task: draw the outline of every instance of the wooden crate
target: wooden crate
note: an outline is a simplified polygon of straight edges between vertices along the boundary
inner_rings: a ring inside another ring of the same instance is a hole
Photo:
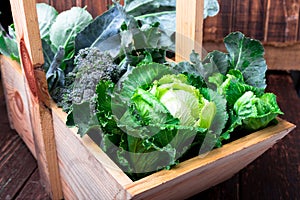
[[[14,116],[14,109],[18,108],[27,117],[21,122],[19,116],[10,117],[11,124],[22,124],[21,127],[28,127],[27,130],[13,126],[24,139],[34,143],[31,148],[38,162],[42,181],[53,199],[180,199],[185,198],[202,191],[231,177],[263,153],[292,130],[296,126],[280,118],[278,124],[253,133],[212,151],[204,157],[196,157],[181,163],[177,166],[170,170],[163,170],[146,177],[137,181],[132,181],[93,141],[89,136],[80,137],[76,133],[76,129],[70,129],[65,125],[66,115],[51,99],[47,91],[47,86],[45,75],[40,69],[43,61],[35,8],[35,0],[22,1],[18,0],[11,0],[12,9],[20,48],[22,64],[21,66],[5,57],[1,56],[1,69],[3,80],[9,111]],[[185,5],[180,14],[186,18],[177,19],[178,32],[201,44],[202,36],[200,31],[200,35],[195,33],[202,29],[202,24],[197,23],[194,17],[198,15],[195,9],[191,13],[192,8],[203,9],[203,1],[195,1],[187,7],[183,0],[177,2]],[[177,58],[179,60],[187,54],[193,46],[187,47],[185,42],[178,41],[182,50]],[[188,22],[192,22],[190,27],[185,27]]]

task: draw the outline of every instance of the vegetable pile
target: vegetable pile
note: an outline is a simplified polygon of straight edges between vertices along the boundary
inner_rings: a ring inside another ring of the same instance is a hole
[[[160,23],[159,18],[148,15],[133,16],[135,1],[128,1],[127,7],[123,7],[117,3],[106,12],[94,19],[84,8],[73,8],[60,14],[53,8],[45,4],[37,4],[39,20],[45,60],[45,69],[51,97],[68,113],[67,126],[78,126],[78,132],[81,136],[88,134],[98,142],[100,146],[122,170],[135,180],[161,169],[168,169],[184,160],[207,152],[222,145],[242,133],[249,133],[277,122],[276,117],[282,113],[277,104],[275,94],[265,92],[266,84],[265,75],[267,67],[264,57],[264,48],[259,41],[247,37],[239,32],[233,32],[224,38],[224,43],[228,52],[212,51],[202,60],[196,52],[191,52],[190,61],[175,63],[167,61],[167,54],[174,46],[173,36]]]

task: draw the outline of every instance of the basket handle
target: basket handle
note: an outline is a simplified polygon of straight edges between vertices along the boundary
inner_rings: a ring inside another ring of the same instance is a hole
[[[29,107],[29,112],[35,145],[36,157],[39,169],[42,184],[44,185],[47,192],[51,195],[52,199],[62,199],[63,197],[61,183],[59,174],[53,123],[51,109],[51,99],[49,93],[45,74],[42,68],[44,61],[37,16],[36,5],[36,0],[10,0],[11,7],[16,33],[17,39],[19,46],[22,70],[24,76],[24,80]]]
[[[177,0],[176,3],[176,55],[175,59],[177,63],[183,60],[189,60],[190,53],[194,50],[201,55],[202,51],[203,29],[203,20],[204,0]]]

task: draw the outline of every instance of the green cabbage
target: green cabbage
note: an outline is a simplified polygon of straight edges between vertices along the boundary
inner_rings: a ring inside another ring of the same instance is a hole
[[[118,165],[134,179],[145,175],[151,172],[174,165],[184,157],[191,157],[209,151],[214,147],[221,132],[225,125],[227,119],[226,106],[226,101],[219,95],[212,91],[207,90],[203,96],[200,89],[190,84],[187,76],[182,73],[173,70],[166,65],[155,63],[148,63],[137,66],[130,70],[123,76],[118,84],[113,86],[106,81],[100,81],[97,87],[98,99],[98,119],[101,125],[102,133],[102,147]]]

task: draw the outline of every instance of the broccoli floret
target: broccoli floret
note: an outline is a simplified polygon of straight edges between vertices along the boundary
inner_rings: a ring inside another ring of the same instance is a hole
[[[70,110],[72,103],[80,104],[86,101],[90,101],[90,107],[91,111],[95,112],[96,106],[96,95],[95,91],[96,87],[100,80],[109,80],[116,83],[121,75],[118,69],[118,65],[114,64],[113,59],[109,53],[100,51],[99,49],[92,47],[88,47],[90,48],[81,49],[75,57],[74,61],[75,65],[74,69],[66,75],[66,84],[62,92],[64,93],[61,100],[58,104],[67,112]]]

